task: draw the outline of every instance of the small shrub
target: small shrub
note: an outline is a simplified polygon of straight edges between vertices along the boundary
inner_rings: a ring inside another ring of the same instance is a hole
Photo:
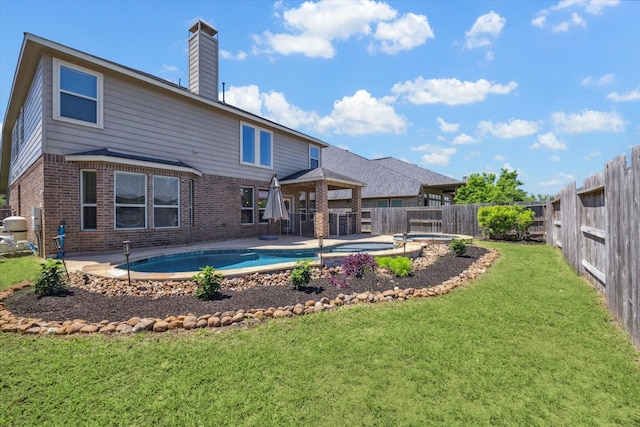
[[[369,271],[375,271],[377,264],[374,258],[371,254],[363,253],[357,253],[355,254],[347,255],[343,262],[342,269],[344,276],[351,277],[362,278]]]
[[[348,287],[348,283],[346,277],[338,277],[336,273],[332,271],[331,276],[328,280],[330,285],[334,286],[339,289]]]
[[[299,260],[296,262],[296,266],[291,272],[290,278],[293,288],[297,290],[303,289],[307,286],[311,279],[311,271],[310,260],[305,259],[303,260]]]
[[[196,297],[200,299],[209,300],[214,299],[217,295],[221,287],[221,282],[223,277],[220,273],[216,273],[214,267],[210,266],[200,267],[201,272],[191,278],[196,282]]]
[[[451,242],[449,246],[452,252],[458,257],[464,256],[466,253],[467,247],[469,243],[468,241],[463,239],[456,238],[451,241]]]
[[[403,277],[407,276],[411,273],[413,268],[413,264],[410,258],[401,256],[395,257],[390,257],[379,257],[375,258],[378,265],[382,268],[386,268],[390,270],[395,276],[399,277]]]
[[[62,271],[63,265],[61,261],[48,258],[42,266],[42,269],[40,275],[35,284],[34,293],[39,296],[47,296],[59,294],[66,289],[66,284],[62,276]]]
[[[504,206],[501,205],[497,206],[487,206],[479,208],[478,213],[478,222],[485,235],[492,239],[520,240],[524,239],[529,228],[533,222],[535,215],[533,211],[523,206],[517,205]]]

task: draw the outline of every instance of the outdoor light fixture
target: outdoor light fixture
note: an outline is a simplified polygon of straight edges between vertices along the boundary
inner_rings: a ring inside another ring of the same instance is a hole
[[[53,241],[58,254],[58,257],[62,260],[63,264],[67,277],[68,281],[69,279],[69,275],[64,258],[64,257],[60,240],[60,236],[58,235],[52,239]]]
[[[123,252],[126,258],[127,268],[128,282],[129,286],[131,285],[130,272],[130,265],[129,261],[130,249],[130,241],[124,241],[122,242],[123,246]]]
[[[406,247],[408,235],[409,234],[405,232],[402,236],[403,238],[403,247],[404,255],[406,258]]]
[[[323,267],[324,266],[323,261],[323,236],[319,236],[318,239],[318,243],[320,250],[320,259],[321,267]]]

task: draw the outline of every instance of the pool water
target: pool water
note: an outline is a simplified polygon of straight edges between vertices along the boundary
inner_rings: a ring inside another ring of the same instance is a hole
[[[202,267],[209,265],[218,270],[226,270],[269,265],[297,261],[303,259],[319,260],[319,249],[299,250],[290,250],[245,249],[241,250],[214,250],[183,253],[159,256],[141,260],[130,263],[130,271],[152,273],[150,272],[164,273],[198,271]],[[328,247],[323,248],[324,253],[337,253],[370,252],[393,249],[393,243],[353,243]],[[126,264],[120,264],[117,268],[126,269]]]

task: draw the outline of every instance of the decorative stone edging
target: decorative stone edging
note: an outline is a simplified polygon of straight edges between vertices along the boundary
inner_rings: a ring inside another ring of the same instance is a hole
[[[0,331],[39,335],[65,335],[79,333],[131,334],[144,331],[163,332],[170,330],[189,330],[208,327],[219,327],[243,324],[250,324],[271,318],[282,318],[299,316],[334,309],[341,306],[363,303],[376,303],[396,300],[401,301],[412,298],[432,297],[445,294],[485,272],[499,256],[497,250],[489,249],[487,253],[460,274],[434,287],[416,289],[412,288],[389,290],[374,293],[370,292],[356,293],[348,295],[340,294],[336,299],[323,298],[318,301],[310,300],[305,303],[280,307],[271,307],[265,310],[259,309],[240,310],[221,313],[208,314],[197,317],[191,314],[168,317],[164,319],[134,317],[126,321],[116,322],[103,321],[98,323],[90,323],[81,319],[69,320],[61,322],[19,317],[13,315],[4,305],[4,300],[17,291],[30,286],[31,282],[22,282],[0,292]]]

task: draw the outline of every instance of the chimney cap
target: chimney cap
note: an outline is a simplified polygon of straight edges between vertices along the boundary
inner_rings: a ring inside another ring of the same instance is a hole
[[[218,31],[211,25],[202,20],[198,20],[189,30],[189,32],[194,34],[198,31],[202,31],[210,35],[210,36],[214,36],[216,35]]]

